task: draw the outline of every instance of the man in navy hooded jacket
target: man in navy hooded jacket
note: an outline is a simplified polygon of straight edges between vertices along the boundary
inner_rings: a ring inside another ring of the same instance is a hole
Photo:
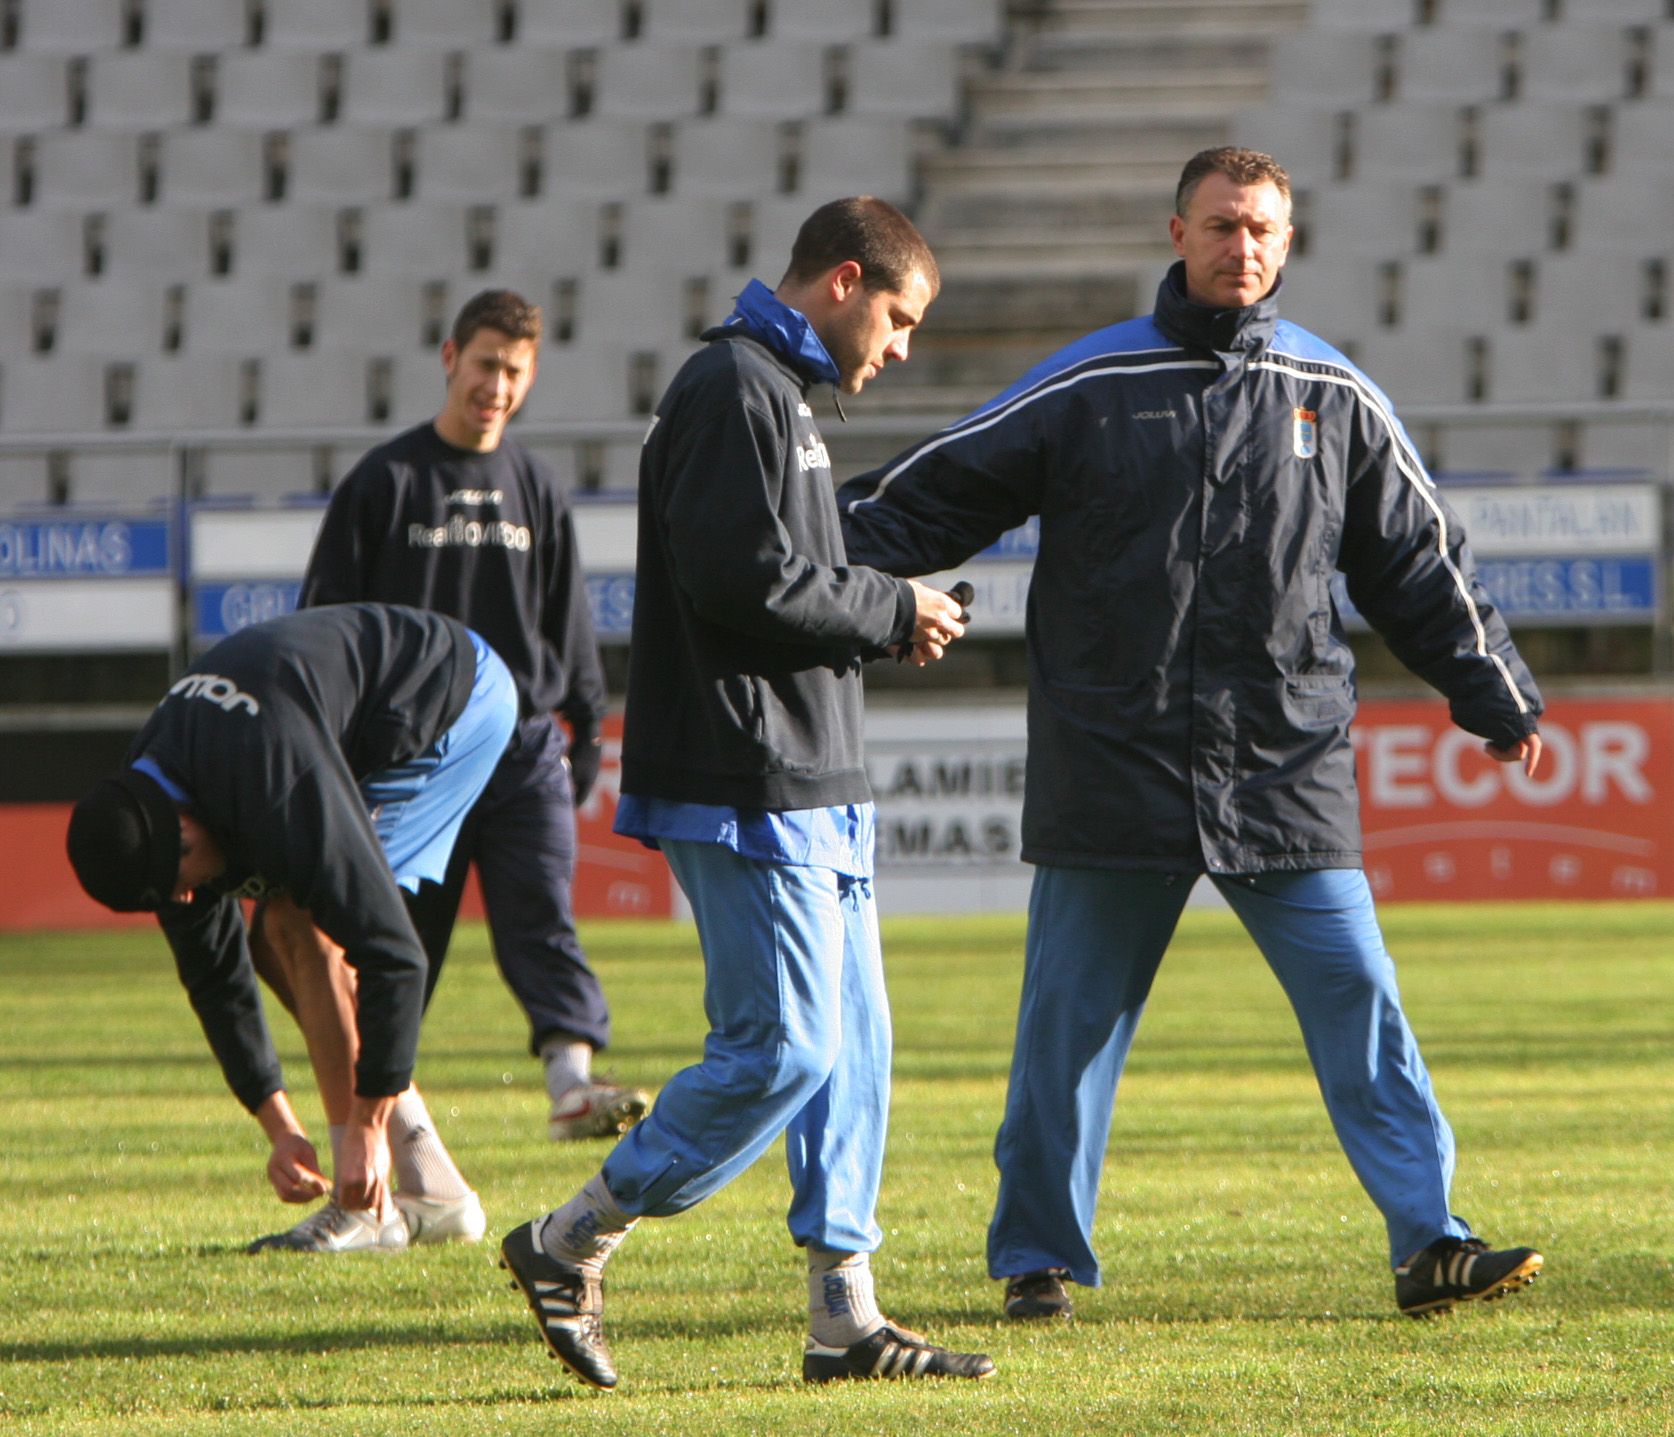
[[[618,1377],[601,1329],[603,1264],[637,1219],[681,1213],[733,1179],[785,1132],[793,1196],[788,1226],[808,1259],[810,1330],[802,1372],[808,1381],[877,1376],[985,1376],[994,1366],[985,1356],[948,1352],[883,1317],[874,1298],[868,1257],[882,1239],[875,1214],[888,1104],[890,1028],[872,896],[873,812],[861,747],[861,660],[893,648],[927,661],[962,632],[959,605],[935,590],[845,562],[827,453],[808,401],[815,382],[855,393],[890,360],[900,360],[939,283],[935,262],[917,229],[889,204],[865,197],[826,204],[804,223],[777,291],[752,281],[730,317],[682,367],[659,404],[642,449],[635,604],[617,829],[661,848],[693,909],[705,961],[708,1034],[702,1061],[670,1079],[649,1116],[619,1142],[598,1173],[564,1206],[509,1233],[501,1249],[554,1354],[588,1384],[610,1389]]]
[[[1353,661],[1328,590],[1340,570],[1354,602],[1406,665],[1448,697],[1455,722],[1482,738],[1491,757],[1535,769],[1540,696],[1475,574],[1460,525],[1426,474],[1384,395],[1336,350],[1278,317],[1276,294],[1291,235],[1289,178],[1271,157],[1243,149],[1203,151],[1184,167],[1169,230],[1180,261],[1162,284],[1154,314],[1096,332],[1047,360],[990,403],[839,493],[849,558],[896,574],[927,574],[958,564],[1034,514],[1041,532],[1028,607],[1029,733],[1022,857],[1036,866],[1015,1054],[996,1155],[1001,1177],[988,1254],[1011,1317],[1067,1315],[1066,1281],[1099,1284],[1091,1230],[1117,1083],[1158,965],[1196,876],[1206,871],[1260,946],[1294,1006],[1333,1124],[1357,1174],[1385,1218],[1400,1310],[1417,1316],[1510,1291],[1532,1279],[1543,1261],[1531,1248],[1491,1251],[1449,1207],[1454,1142],[1405,1018],[1364,875],[1349,723],[1354,710]]]

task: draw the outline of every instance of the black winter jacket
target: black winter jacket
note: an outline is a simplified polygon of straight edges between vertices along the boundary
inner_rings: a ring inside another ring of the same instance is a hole
[[[1353,662],[1328,586],[1340,569],[1354,603],[1408,667],[1448,697],[1455,723],[1503,746],[1534,732],[1542,701],[1497,612],[1481,587],[1459,522],[1431,481],[1381,390],[1323,341],[1277,318],[1276,292],[1247,310],[1217,311],[1187,301],[1179,264],[1162,284],[1154,315],[1100,330],[1053,356],[975,413],[844,487],[839,497],[850,561],[912,576],[954,567],[1035,514],[1040,532],[1026,619],[1030,680],[1023,858],[1052,865],[1236,874],[1360,866],[1361,841],[1350,727],[1355,705]]]
[[[911,637],[916,606],[906,581],[847,564],[837,516],[829,456],[806,400],[811,376],[739,328],[720,327],[704,334],[707,344],[683,365],[659,403],[641,453],[635,598],[622,764],[623,793],[687,802],[778,810],[816,808],[871,799],[862,750],[862,658]]]
[[[476,649],[462,624],[409,608],[366,604],[306,610],[240,631],[213,647],[170,689],[134,740],[129,762],[147,756],[190,795],[192,811],[223,847],[229,861],[226,876],[187,905],[165,905],[158,915],[181,977],[231,1089],[251,1111],[283,1083],[258,993],[238,898],[283,889],[342,947],[359,980],[356,1092],[368,1096],[398,1095],[410,1082],[425,992],[426,959],[358,790],[359,779],[424,752],[465,709],[476,677]]]

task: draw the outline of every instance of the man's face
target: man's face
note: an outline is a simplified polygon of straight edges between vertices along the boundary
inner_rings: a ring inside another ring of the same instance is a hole
[[[499,330],[480,327],[461,348],[450,337],[441,348],[448,383],[445,404],[435,423],[438,431],[447,442],[459,448],[488,452],[497,448],[506,424],[522,403],[534,379],[537,362],[537,345],[533,339],[515,339]]]
[[[932,297],[929,285],[921,272],[914,271],[902,291],[868,289],[856,279],[832,311],[821,338],[840,373],[838,387],[844,394],[857,394],[866,382],[880,373],[887,362],[907,360],[911,333],[921,321]]]
[[[1203,177],[1189,199],[1186,217],[1171,216],[1170,232],[1175,252],[1185,260],[1187,296],[1195,302],[1220,309],[1241,308],[1257,302],[1271,290],[1288,255],[1292,231],[1285,199],[1271,181],[1242,186],[1223,173],[1213,172]]]
[[[178,903],[189,903],[196,889],[222,875],[228,866],[225,854],[212,834],[194,818],[183,812],[179,816],[181,835],[181,853],[180,864],[171,898]]]

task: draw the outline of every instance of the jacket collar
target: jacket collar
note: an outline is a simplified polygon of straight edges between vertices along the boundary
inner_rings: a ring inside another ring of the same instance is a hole
[[[704,333],[705,341],[742,333],[757,341],[790,366],[806,384],[815,382],[836,384],[840,377],[837,367],[805,316],[782,302],[759,280],[751,279],[737,298],[733,312],[722,324]]]
[[[1250,307],[1218,309],[1191,301],[1186,294],[1183,261],[1177,261],[1169,270],[1159,288],[1154,318],[1164,335],[1187,348],[1211,350],[1218,353],[1256,353],[1268,348],[1278,320],[1278,297],[1284,280],[1282,272],[1269,293]]]

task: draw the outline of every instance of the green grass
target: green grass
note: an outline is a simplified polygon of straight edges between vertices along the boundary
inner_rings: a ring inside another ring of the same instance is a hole
[[[805,1282],[783,1224],[787,1185],[777,1151],[693,1213],[640,1227],[611,1266],[609,1329],[624,1381],[610,1396],[584,1390],[546,1359],[525,1309],[481,1246],[335,1258],[244,1257],[242,1243],[295,1218],[267,1194],[261,1134],[224,1090],[157,936],[0,937],[0,1433],[407,1434],[1060,1433],[1666,1433],[1674,1429],[1674,1102],[1674,905],[1387,908],[1408,1007],[1460,1143],[1454,1205],[1490,1237],[1541,1244],[1548,1273],[1524,1296],[1427,1324],[1395,1316],[1379,1221],[1336,1148],[1279,989],[1230,915],[1190,912],[1160,977],[1119,1103],[1097,1231],[1107,1286],[1078,1292],[1079,1318],[1048,1330],[1004,1326],[981,1260],[1020,965],[1021,919],[899,920],[885,926],[898,1065],[877,1284],[888,1311],[944,1340],[993,1352],[1000,1372],[981,1385],[858,1384],[809,1391],[798,1380]],[[522,1026],[474,928],[463,931],[426,1029],[420,1075],[446,1138],[488,1205],[492,1235],[570,1195],[606,1149],[547,1144],[537,1066],[521,1052]],[[699,1053],[701,967],[689,929],[594,923],[587,934],[616,1009],[616,1072],[650,1084]],[[294,1028],[276,1025],[306,1120],[319,1122]]]

